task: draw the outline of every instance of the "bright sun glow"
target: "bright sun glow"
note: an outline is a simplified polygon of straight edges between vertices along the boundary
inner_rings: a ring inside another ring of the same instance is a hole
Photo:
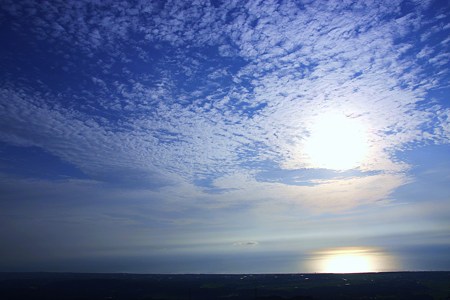
[[[330,249],[314,252],[309,268],[315,272],[326,273],[351,273],[374,272],[385,271],[396,267],[396,264],[392,258],[379,249],[362,247],[352,247],[348,248],[340,248]]]
[[[347,117],[342,114],[338,114],[328,113],[321,116],[312,126],[309,137],[305,144],[305,153],[309,160],[311,167],[316,168],[323,168],[337,170],[346,170],[358,167],[364,159],[367,154],[368,146],[365,128],[362,123],[355,119]]]
[[[339,253],[329,256],[324,262],[324,271],[328,273],[347,273],[370,272],[374,272],[373,266],[372,257],[363,253],[353,252],[346,253]]]

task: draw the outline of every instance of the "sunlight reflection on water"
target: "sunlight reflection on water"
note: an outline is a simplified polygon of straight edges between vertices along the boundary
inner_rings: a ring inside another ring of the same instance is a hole
[[[313,252],[311,256],[306,262],[305,266],[308,270],[308,272],[329,273],[355,273],[374,272],[393,271],[398,270],[398,265],[395,258],[379,248],[361,247],[349,247],[345,248],[333,248],[316,251]]]

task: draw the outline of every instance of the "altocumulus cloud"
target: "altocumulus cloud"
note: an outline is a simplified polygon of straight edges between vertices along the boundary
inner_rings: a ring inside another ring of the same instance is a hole
[[[432,9],[424,4],[394,2],[373,4],[332,2],[296,3],[262,2],[212,4],[208,1],[185,5],[178,1],[152,2],[103,3],[54,1],[42,5],[32,1],[18,3],[5,1],[2,5],[2,21],[21,35],[20,46],[36,50],[36,68],[67,80],[59,85],[29,69],[19,75],[20,80],[12,80],[16,74],[11,65],[5,70],[2,82],[2,141],[21,146],[37,146],[76,166],[95,179],[120,181],[127,177],[153,187],[175,184],[194,185],[201,189],[206,185],[221,192],[234,193],[257,184],[272,190],[271,184],[255,180],[255,174],[275,165],[282,170],[314,168],[303,155],[304,144],[315,118],[332,111],[356,118],[370,128],[367,138],[370,156],[359,165],[360,170],[377,172],[349,178],[312,179],[315,185],[323,186],[330,192],[341,191],[341,186],[347,186],[348,199],[374,182],[396,182],[368,199],[386,198],[394,188],[408,181],[405,171],[409,167],[395,158],[395,153],[417,143],[445,143],[449,140],[448,109],[435,104],[422,108],[420,104],[429,90],[437,86],[446,73],[448,41],[440,40],[449,29],[438,10],[431,20],[423,15]],[[287,192],[279,192],[286,198],[306,203],[323,199],[319,190],[302,194],[301,187],[286,186]],[[39,65],[47,54],[56,60],[49,66]],[[240,175],[246,178],[246,186],[240,185]],[[18,64],[26,62],[26,57],[19,56]],[[429,68],[438,76],[428,77]]]

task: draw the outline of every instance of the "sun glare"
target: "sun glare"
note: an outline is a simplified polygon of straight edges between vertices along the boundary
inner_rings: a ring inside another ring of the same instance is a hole
[[[337,170],[346,170],[358,167],[365,158],[367,154],[368,146],[365,128],[362,123],[355,119],[347,117],[342,114],[330,114],[321,115],[314,123],[310,131],[310,135],[305,144],[305,153],[308,158],[311,167],[316,168],[321,168]]]
[[[372,272],[374,271],[372,259],[371,257],[363,253],[353,252],[346,253],[339,253],[329,256],[324,262],[324,271],[328,273],[349,273],[368,272]]]
[[[311,261],[310,269],[322,273],[353,273],[374,272],[385,271],[391,268],[395,268],[395,264],[392,258],[379,249],[360,247],[351,247],[349,248],[343,248],[329,249],[322,251],[315,252]]]

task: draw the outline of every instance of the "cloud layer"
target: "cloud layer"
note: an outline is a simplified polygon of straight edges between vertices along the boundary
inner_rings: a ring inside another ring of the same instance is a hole
[[[150,216],[141,225],[171,226],[207,224],[217,229],[232,226],[226,219],[248,214],[251,224],[259,223],[259,217],[288,220],[289,208],[299,214],[295,218],[306,218],[307,214],[341,213],[358,207],[392,205],[398,188],[414,181],[410,164],[400,156],[403,151],[431,144],[448,144],[450,140],[450,112],[445,93],[448,89],[450,31],[448,6],[430,1],[303,1],[192,1],[188,4],[180,1],[9,1],[0,3],[1,38],[5,41],[0,54],[0,136],[4,157],[2,186],[14,196],[4,197],[2,206],[13,209],[7,201],[33,198],[20,193],[27,191],[53,191],[60,201],[72,202],[72,196],[61,192],[67,189],[102,207],[105,197],[133,206],[129,215],[117,216],[118,209],[108,215],[106,222],[143,220],[139,206]],[[309,157],[308,146],[318,120],[338,116],[362,125],[367,153],[351,170],[324,170],[327,166]],[[19,171],[13,176],[6,171],[17,164],[8,155],[17,148],[36,149],[81,171],[63,179],[28,178]],[[249,233],[225,241],[230,245],[260,247],[261,243]],[[55,197],[46,194],[40,201],[57,202]]]

